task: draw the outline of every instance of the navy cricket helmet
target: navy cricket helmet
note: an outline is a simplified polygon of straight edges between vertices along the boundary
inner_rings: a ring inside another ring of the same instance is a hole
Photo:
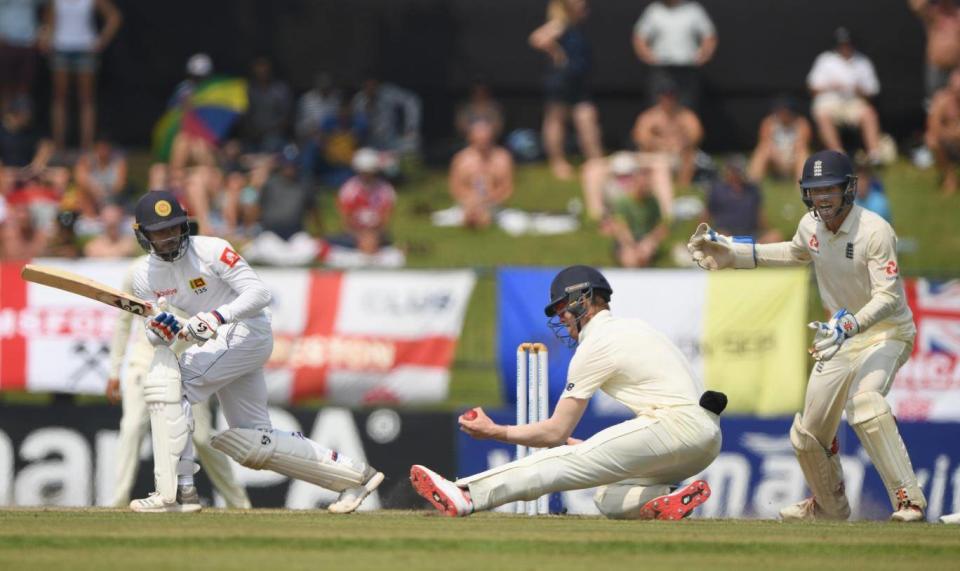
[[[857,179],[852,161],[846,154],[833,150],[823,150],[812,155],[805,161],[799,183],[801,190],[802,201],[815,216],[819,216],[810,197],[810,190],[835,186],[840,186],[843,194],[841,209],[853,203],[855,197]]]
[[[613,292],[611,287],[606,279],[599,271],[592,267],[584,265],[574,265],[561,270],[552,281],[550,288],[550,302],[544,309],[546,317],[553,317],[557,315],[560,304],[564,302],[564,308],[574,304],[583,296],[596,292],[603,292],[608,301]]]
[[[183,256],[189,241],[189,220],[186,212],[171,191],[149,191],[139,200],[135,208],[135,216],[134,231],[140,245],[147,251],[166,261],[173,261]],[[170,228],[178,226],[181,230],[179,235],[161,240],[151,240],[150,233]]]

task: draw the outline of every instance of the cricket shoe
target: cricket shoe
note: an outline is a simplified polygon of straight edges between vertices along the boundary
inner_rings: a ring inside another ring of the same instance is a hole
[[[941,523],[948,524],[960,524],[960,512],[956,513],[942,516],[939,518]]]
[[[901,502],[896,511],[891,515],[890,520],[896,522],[906,523],[921,522],[925,522],[925,515],[922,508],[914,504],[907,502]]]
[[[688,517],[695,508],[703,504],[711,495],[710,487],[705,480],[697,480],[679,490],[667,495],[661,496],[647,502],[640,510],[640,519],[678,520]]]
[[[376,490],[384,480],[384,474],[368,466],[364,474],[366,477],[363,483],[357,486],[342,491],[336,501],[328,506],[328,511],[337,514],[345,514],[353,512],[359,507],[366,497]]]
[[[464,490],[455,484],[429,469],[420,465],[411,466],[410,477],[411,483],[417,493],[428,501],[438,510],[450,517],[461,517],[469,515],[473,512],[473,503]]]
[[[845,513],[834,515],[827,513],[816,501],[814,497],[810,497],[792,505],[782,508],[779,513],[782,520],[786,522],[805,521],[828,520],[843,521],[849,519],[849,510]]]
[[[196,488],[192,485],[178,486],[176,501],[168,503],[164,501],[158,492],[153,492],[146,498],[133,500],[129,505],[130,510],[141,513],[180,513],[197,512],[202,509]]]

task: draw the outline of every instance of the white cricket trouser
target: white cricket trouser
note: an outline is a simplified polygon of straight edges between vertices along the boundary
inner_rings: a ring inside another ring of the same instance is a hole
[[[852,397],[860,392],[875,391],[885,396],[889,391],[897,371],[908,360],[913,345],[900,340],[887,339],[864,348],[853,346],[843,348],[830,360],[814,366],[809,377],[801,420],[803,427],[818,440],[825,449],[830,449],[837,432],[844,408]]]
[[[548,493],[593,487],[620,483],[640,489],[647,486],[675,484],[701,471],[713,461],[720,451],[721,437],[718,417],[696,405],[654,410],[650,416],[641,416],[606,429],[577,445],[556,447],[457,481],[457,486],[468,486],[476,511],[487,510],[513,501],[532,500]],[[613,517],[630,517],[621,512],[641,508],[626,501],[615,509],[610,506],[600,506],[606,515]],[[609,497],[639,497],[643,494],[630,494],[622,489]]]
[[[149,361],[136,368],[129,367],[122,378],[122,414],[117,455],[117,466],[114,496],[110,505],[117,507],[126,507],[130,500],[130,496],[140,461],[140,443],[150,427],[150,419],[143,394],[142,381],[149,367]],[[195,424],[193,439],[200,462],[212,482],[230,508],[250,508],[250,503],[245,489],[235,478],[230,460],[226,455],[212,448],[209,444],[213,423],[209,402],[205,401],[192,407]]]
[[[240,321],[221,327],[216,338],[208,341],[203,345],[194,345],[187,349],[180,358],[182,383],[187,400],[192,404],[206,400],[216,393],[228,425],[233,428],[271,429],[267,403],[267,391],[263,371],[263,367],[272,352],[273,338],[269,323]]]

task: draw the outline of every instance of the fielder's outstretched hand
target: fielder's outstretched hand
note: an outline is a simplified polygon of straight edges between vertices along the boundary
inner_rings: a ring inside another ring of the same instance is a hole
[[[733,267],[734,263],[734,256],[731,238],[715,232],[707,223],[700,223],[695,232],[690,239],[687,246],[693,260],[700,268],[712,271]]]
[[[839,309],[827,323],[816,321],[809,323],[808,327],[816,331],[813,345],[808,351],[816,361],[829,361],[840,349],[845,340],[859,333],[859,325],[855,317],[845,309]]]
[[[472,437],[478,439],[490,439],[495,437],[497,425],[486,414],[481,407],[476,407],[467,411],[458,418],[459,425],[463,431]]]

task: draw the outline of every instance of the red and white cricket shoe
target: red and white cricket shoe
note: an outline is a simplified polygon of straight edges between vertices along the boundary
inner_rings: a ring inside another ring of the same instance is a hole
[[[695,508],[703,504],[711,496],[711,489],[705,480],[698,480],[670,494],[655,498],[646,503],[640,510],[640,519],[679,520],[688,517]]]
[[[427,500],[439,511],[450,517],[463,517],[469,515],[473,512],[473,504],[465,491],[433,471],[421,465],[412,465],[410,472],[410,478],[412,486],[418,494]]]

